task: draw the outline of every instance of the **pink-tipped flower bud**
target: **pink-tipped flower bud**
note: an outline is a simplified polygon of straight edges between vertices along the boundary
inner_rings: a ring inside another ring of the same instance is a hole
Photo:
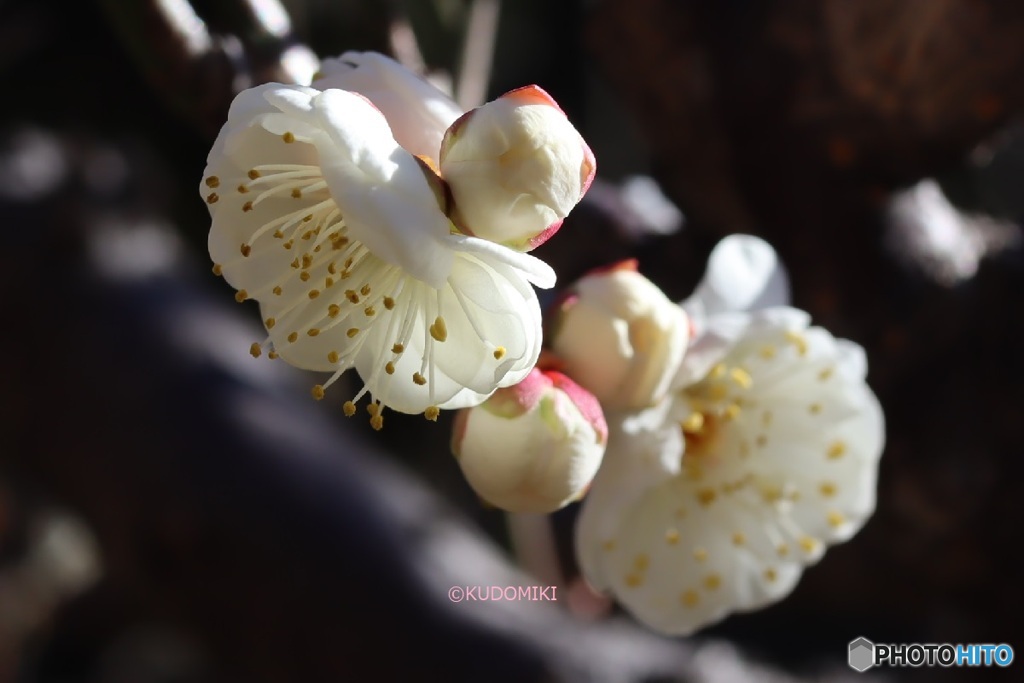
[[[688,319],[682,308],[668,299],[660,289],[637,271],[635,261],[627,261],[580,279],[560,303],[552,321],[552,349],[564,363],[563,369],[597,397],[607,410],[637,410],[654,405],[664,397],[682,361],[689,338]]]
[[[528,251],[540,245],[555,233],[564,219],[587,191],[595,173],[596,163],[593,153],[553,99],[539,87],[532,85],[514,90],[465,114],[449,127],[442,142],[439,162],[441,173],[451,189],[454,204],[452,218],[464,232],[523,251]]]
[[[535,368],[520,384],[497,390],[484,404],[458,412],[454,425],[452,449],[469,484],[485,502],[507,511],[543,513],[551,512],[579,499],[585,494],[601,463],[607,441],[607,427],[600,405],[594,397],[563,374]]]

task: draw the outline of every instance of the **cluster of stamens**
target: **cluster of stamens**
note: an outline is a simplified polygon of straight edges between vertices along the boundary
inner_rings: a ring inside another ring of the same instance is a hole
[[[278,248],[295,253],[287,272],[258,291],[238,290],[236,300],[280,301],[276,315],[263,321],[268,331],[278,330],[264,341],[252,345],[250,353],[257,358],[266,350],[272,359],[280,356],[271,336],[294,345],[302,336],[317,337],[343,325],[348,345],[326,352],[326,359],[336,370],[328,380],[311,388],[314,399],[321,400],[327,388],[355,364],[371,327],[384,325],[391,347],[377,351],[379,361],[359,392],[342,406],[346,416],[355,415],[357,402],[369,391],[368,387],[384,379],[367,408],[373,428],[382,429],[388,388],[398,360],[409,346],[418,321],[422,318],[425,329],[421,367],[408,379],[418,386],[428,386],[430,404],[434,404],[434,344],[447,342],[448,328],[441,310],[440,292],[410,277],[399,268],[377,258],[361,242],[351,236],[318,166],[298,164],[265,164],[249,169],[243,178],[231,182],[235,192],[246,197],[239,210],[246,215],[268,200],[295,201],[297,208],[284,210],[258,227],[239,247],[239,259],[252,258],[255,249]],[[440,411],[435,404],[423,411],[427,420],[436,421]],[[211,190],[222,186],[222,178],[210,175],[204,181]],[[219,193],[212,192],[205,198],[210,205],[222,200]],[[286,132],[281,138],[286,145],[296,142],[295,136]],[[500,361],[506,349],[496,345],[493,358]],[[213,273],[220,275],[227,264],[214,264]]]

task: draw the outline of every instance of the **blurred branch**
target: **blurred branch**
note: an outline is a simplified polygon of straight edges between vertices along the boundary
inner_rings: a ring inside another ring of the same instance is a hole
[[[226,30],[224,37],[215,36],[187,0],[148,0],[126,3],[115,0],[98,0],[108,21],[150,85],[178,114],[195,123],[211,135],[222,125],[229,104],[235,93],[254,84],[270,81],[308,83],[319,65],[314,53],[294,39],[287,13],[277,0],[231,0],[218,4]]]
[[[465,30],[458,74],[456,98],[461,108],[468,110],[483,104],[487,99],[501,7],[501,0],[471,0],[471,4]]]

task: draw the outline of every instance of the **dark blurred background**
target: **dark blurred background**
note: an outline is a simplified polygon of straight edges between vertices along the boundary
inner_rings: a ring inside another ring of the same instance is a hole
[[[867,680],[846,667],[846,645],[859,635],[878,642],[1007,642],[1022,652],[1024,497],[1024,258],[1020,223],[1024,214],[1024,2],[1009,0],[285,0],[284,6],[259,0],[0,0],[0,235],[0,288],[4,318],[0,355],[0,683],[197,683],[211,681],[824,681]],[[246,353],[261,334],[255,305],[235,305],[225,284],[211,274],[204,244],[209,218],[196,190],[210,144],[239,88],[308,74],[314,53],[328,57],[350,49],[383,51],[449,85],[466,105],[533,82],[552,93],[586,137],[599,160],[599,180],[556,238],[539,249],[565,285],[588,269],[630,256],[676,300],[689,294],[715,241],[732,232],[756,233],[772,242],[789,268],[795,301],[820,324],[863,345],[888,422],[877,513],[860,534],[809,570],[791,598],[756,614],[736,616],[690,639],[659,638],[582,589],[571,553],[574,507],[554,515],[553,552],[537,520],[512,520],[477,503],[449,453],[450,422],[392,415],[382,434],[340,416],[344,389],[315,405],[305,374]],[[530,569],[561,588],[559,603],[450,603],[450,585],[525,585],[510,548],[523,559],[534,541],[543,560]],[[873,677],[890,681],[1024,680],[1017,661],[1009,670],[889,670]]]

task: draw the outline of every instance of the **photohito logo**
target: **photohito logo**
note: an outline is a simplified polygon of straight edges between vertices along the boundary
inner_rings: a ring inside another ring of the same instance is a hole
[[[848,663],[851,668],[861,673],[875,666],[903,667],[938,666],[947,667],[980,666],[991,666],[1008,667],[1014,660],[1014,650],[1009,644],[876,644],[862,636],[848,643]]]

